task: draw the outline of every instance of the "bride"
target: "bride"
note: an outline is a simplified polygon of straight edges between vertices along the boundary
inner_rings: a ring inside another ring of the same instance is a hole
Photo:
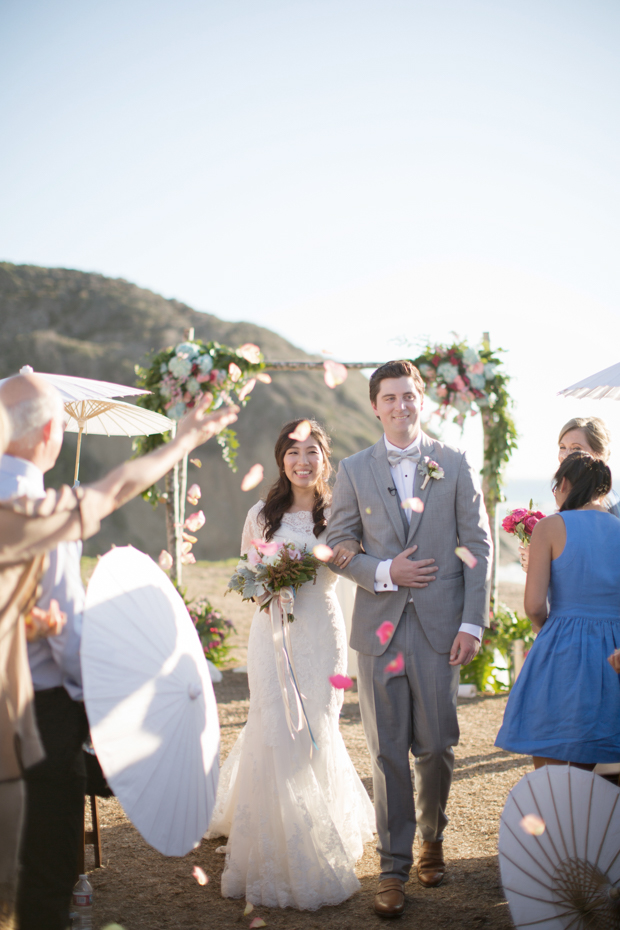
[[[315,584],[305,583],[297,593],[294,606],[295,620],[290,627],[294,663],[309,722],[319,751],[313,750],[306,729],[292,739],[286,722],[268,614],[257,609],[252,622],[248,647],[250,706],[247,723],[222,768],[216,804],[208,837],[229,836],[221,888],[224,897],[244,897],[253,904],[310,909],[341,903],[360,887],[353,868],[374,832],[374,809],[343,744],[338,723],[344,693],[331,687],[329,676],[346,673],[347,646],[343,619],[335,593],[336,577],[326,566],[320,566]],[[242,536],[242,554],[246,553],[254,539],[292,542],[308,551],[325,540],[330,500],[329,439],[320,425],[312,420],[310,434],[303,442],[289,437],[302,421],[297,419],[284,426],[274,448],[280,475],[266,497],[249,510]],[[348,560],[353,555],[342,548],[333,557]]]

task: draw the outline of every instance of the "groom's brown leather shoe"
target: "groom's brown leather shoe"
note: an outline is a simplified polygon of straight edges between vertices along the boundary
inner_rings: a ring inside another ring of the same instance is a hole
[[[401,916],[404,912],[405,902],[404,883],[397,878],[383,880],[379,882],[378,889],[375,896],[374,905],[374,909],[377,914],[383,917],[392,918]]]
[[[417,865],[418,878],[421,884],[426,887],[435,887],[441,884],[445,876],[446,870],[441,841],[437,842],[424,841],[422,847]]]

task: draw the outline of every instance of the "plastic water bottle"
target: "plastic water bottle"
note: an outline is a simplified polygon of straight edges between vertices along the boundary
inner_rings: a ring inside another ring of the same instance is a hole
[[[72,906],[72,930],[92,930],[93,925],[92,920],[92,905],[93,889],[86,875],[82,874],[73,889]]]

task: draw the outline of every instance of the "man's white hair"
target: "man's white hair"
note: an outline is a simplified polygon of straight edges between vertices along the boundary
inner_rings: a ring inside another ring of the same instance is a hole
[[[62,420],[64,413],[63,403],[60,394],[54,391],[36,397],[24,400],[14,405],[7,407],[7,411],[11,426],[11,440],[15,442],[28,438],[39,430],[51,420]]]

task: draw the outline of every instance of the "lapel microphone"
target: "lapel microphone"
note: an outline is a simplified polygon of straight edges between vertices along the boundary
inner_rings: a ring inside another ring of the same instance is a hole
[[[396,494],[397,492],[395,487],[388,487],[387,489],[391,496],[397,495]]]

